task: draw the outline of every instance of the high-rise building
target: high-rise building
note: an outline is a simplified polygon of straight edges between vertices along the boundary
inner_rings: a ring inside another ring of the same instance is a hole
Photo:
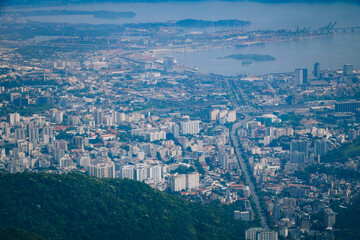
[[[320,76],[320,65],[317,61],[314,65],[314,78],[319,78]]]
[[[343,68],[343,74],[346,76],[352,75],[353,73],[353,65],[349,64],[345,64]]]
[[[81,156],[78,160],[78,165],[83,166],[81,167],[86,167],[90,166],[90,161],[91,161],[89,156],[87,155],[83,155],[85,156]]]
[[[238,219],[245,221],[252,221],[252,212],[249,210],[245,211],[234,211],[234,217],[236,220],[240,220]]]
[[[61,149],[65,151],[67,151],[67,141],[63,140],[58,140],[56,141],[55,142],[55,146],[57,149]]]
[[[84,138],[80,136],[74,136],[72,140],[73,144],[78,148],[83,148],[85,144]]]
[[[63,122],[63,111],[59,111],[55,110],[57,111],[53,111],[51,117],[52,117],[52,121],[55,123],[60,124]]]
[[[200,126],[199,128],[200,122],[201,121],[188,121],[186,122],[182,122],[181,125],[181,132],[183,135],[190,134],[192,135],[197,134],[200,132]]]
[[[295,151],[290,153],[290,161],[291,163],[300,164],[304,164],[306,160],[305,155],[305,154],[306,153],[302,152]]]
[[[148,178],[152,179],[156,181],[161,181],[162,177],[162,166],[160,165],[153,165],[148,168]]]
[[[173,71],[173,67],[175,63],[175,61],[173,57],[167,57],[165,58],[164,59],[164,69],[167,71]]]
[[[210,120],[212,121],[216,121],[218,117],[218,115],[220,111],[219,109],[215,109],[211,111],[210,114]]]
[[[229,155],[224,152],[220,152],[219,157],[220,165],[221,163],[222,168],[226,170],[230,168],[228,168],[229,162]]]
[[[164,131],[150,131],[146,133],[145,134],[145,139],[150,142],[159,140],[166,139],[166,132]]]
[[[103,113],[101,109],[99,109],[95,111],[94,115],[94,119],[96,124],[99,125],[103,124]]]
[[[53,135],[53,130],[51,126],[45,126],[47,127],[43,127],[42,130],[42,135],[54,136]]]
[[[186,175],[184,174],[175,174],[171,179],[170,181],[171,191],[176,192],[174,191],[179,191],[187,189],[186,188]]]
[[[274,218],[279,219],[281,218],[281,206],[277,204],[275,206],[274,204],[273,210],[273,214]]]
[[[257,240],[278,240],[278,233],[273,231],[262,231],[257,234]]]
[[[199,187],[199,183],[200,177],[199,173],[195,172],[193,173],[187,174],[186,177],[186,187],[188,190],[195,189]]]
[[[178,138],[180,133],[180,129],[178,124],[173,124],[172,127],[172,133],[175,138]]]
[[[229,111],[228,114],[228,122],[235,122],[236,120],[236,110],[231,110],[233,111]]]
[[[305,158],[308,158],[309,156],[309,142],[306,140],[293,140],[290,145],[290,153],[299,152],[303,152],[305,154]]]
[[[120,169],[120,178],[125,179],[125,178],[130,179],[134,179],[134,166],[132,165],[125,165],[127,166],[122,166]]]
[[[269,231],[262,228],[251,228],[245,231],[245,239],[248,240],[278,240],[278,233],[273,231]]]
[[[198,188],[200,184],[199,183],[200,177],[199,173],[195,172],[194,173],[186,174],[176,174],[171,177],[170,182],[171,190],[174,191],[179,191],[187,189],[188,190],[194,189]]]
[[[348,138],[352,140],[356,139],[359,135],[359,131],[354,129],[349,129],[348,134]]]
[[[61,149],[55,148],[53,152],[52,153],[53,157],[56,162],[59,162],[60,159],[65,156],[65,150]]]
[[[328,150],[328,145],[327,141],[323,140],[317,140],[314,142],[315,148],[315,156],[322,156],[326,154]]]
[[[16,140],[24,139],[26,138],[25,133],[25,129],[23,128],[15,128],[15,136]]]
[[[28,131],[29,135],[29,141],[33,143],[38,142],[39,138],[39,129],[35,127],[31,127],[28,129],[29,133]]]
[[[117,112],[116,111],[112,112],[113,121],[118,124],[119,123],[124,122],[126,119],[125,113],[121,112]]]
[[[90,166],[88,171],[89,173],[89,175],[99,178],[115,178],[115,163],[110,161],[105,163],[100,163],[96,165],[92,165]]]
[[[16,124],[20,122],[20,114],[18,113],[10,113],[9,115],[8,113],[7,119],[9,124],[12,125]]]
[[[296,69],[295,72],[295,82],[298,86],[299,85],[307,84],[308,76],[307,69]]]
[[[326,227],[333,227],[335,225],[336,219],[336,213],[330,208],[326,208],[324,211],[324,223]]]
[[[134,176],[137,181],[143,181],[147,179],[148,179],[148,165],[145,163],[140,163],[142,164],[137,164],[134,169]]]
[[[104,116],[103,119],[103,124],[107,126],[113,126],[114,124],[113,117],[110,115],[106,115],[108,116]]]
[[[262,228],[256,227],[258,228],[251,228],[247,230],[246,229],[245,235],[245,239],[248,240],[257,240],[257,233],[262,232],[260,231],[264,231],[264,229]]]

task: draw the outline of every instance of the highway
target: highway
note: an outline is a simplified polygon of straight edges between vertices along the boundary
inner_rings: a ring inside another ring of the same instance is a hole
[[[246,182],[250,189],[250,191],[258,211],[258,214],[260,218],[262,226],[265,229],[269,229],[269,228],[266,221],[266,217],[263,209],[260,203],[258,196],[257,196],[254,184],[251,179],[246,165],[244,160],[241,155],[241,152],[240,152],[238,139],[236,135],[237,133],[237,129],[249,120],[251,118],[246,114],[244,114],[245,118],[241,121],[234,124],[231,133],[231,137],[235,150],[236,155],[243,174],[245,175]]]
[[[239,165],[241,168],[242,172],[245,176],[246,182],[250,189],[251,195],[252,196],[256,206],[258,212],[257,213],[260,219],[263,228],[265,229],[269,229],[266,218],[265,213],[260,203],[259,198],[256,193],[255,186],[250,177],[250,174],[247,167],[244,159],[242,158],[241,153],[239,146],[239,141],[237,135],[237,130],[242,126],[251,118],[248,114],[244,113],[243,112],[244,117],[241,121],[237,122],[234,124],[230,133],[230,136],[234,146]],[[239,95],[243,96],[243,92],[239,94],[238,89],[230,89],[230,85],[228,81],[227,80],[227,84],[229,88],[229,92],[233,93],[234,98],[232,102],[233,106],[236,110],[239,106],[236,102],[240,102]],[[245,101],[246,103],[246,99],[244,99]]]

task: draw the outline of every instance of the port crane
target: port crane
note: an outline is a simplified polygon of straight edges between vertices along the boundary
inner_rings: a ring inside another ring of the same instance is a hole
[[[334,29],[334,28],[337,22],[337,21],[332,22],[331,20],[331,22],[323,27],[320,28],[320,33],[325,34],[323,33],[328,34]]]
[[[301,33],[308,33],[310,31],[311,27],[307,27],[301,28],[298,26],[296,32],[295,31],[296,34]]]

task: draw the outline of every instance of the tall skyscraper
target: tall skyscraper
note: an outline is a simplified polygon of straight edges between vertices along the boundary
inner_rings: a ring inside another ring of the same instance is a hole
[[[317,61],[314,65],[314,76],[315,78],[319,78],[320,76],[320,65]]]
[[[103,113],[101,109],[99,109],[95,111],[94,115],[94,119],[96,124],[99,125],[103,124]]]
[[[297,85],[300,85],[307,84],[308,76],[307,69],[296,69],[295,72],[295,81]]]

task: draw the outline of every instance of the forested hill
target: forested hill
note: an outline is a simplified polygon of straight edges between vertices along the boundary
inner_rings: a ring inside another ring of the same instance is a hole
[[[360,226],[360,198],[358,195],[357,197],[348,208],[345,209],[340,207],[334,208],[334,211],[339,214],[336,215],[335,234],[337,240],[349,240],[360,239],[360,230],[359,232]]]
[[[177,197],[155,190],[143,183],[130,180],[110,179],[98,179],[79,174],[65,174],[61,175],[40,173],[23,173],[19,174],[6,174],[0,175],[0,228],[14,228],[34,233],[46,239],[178,239],[244,239],[244,230],[248,227],[245,222],[234,220],[231,211],[226,211],[220,206],[214,207],[188,202]]]

